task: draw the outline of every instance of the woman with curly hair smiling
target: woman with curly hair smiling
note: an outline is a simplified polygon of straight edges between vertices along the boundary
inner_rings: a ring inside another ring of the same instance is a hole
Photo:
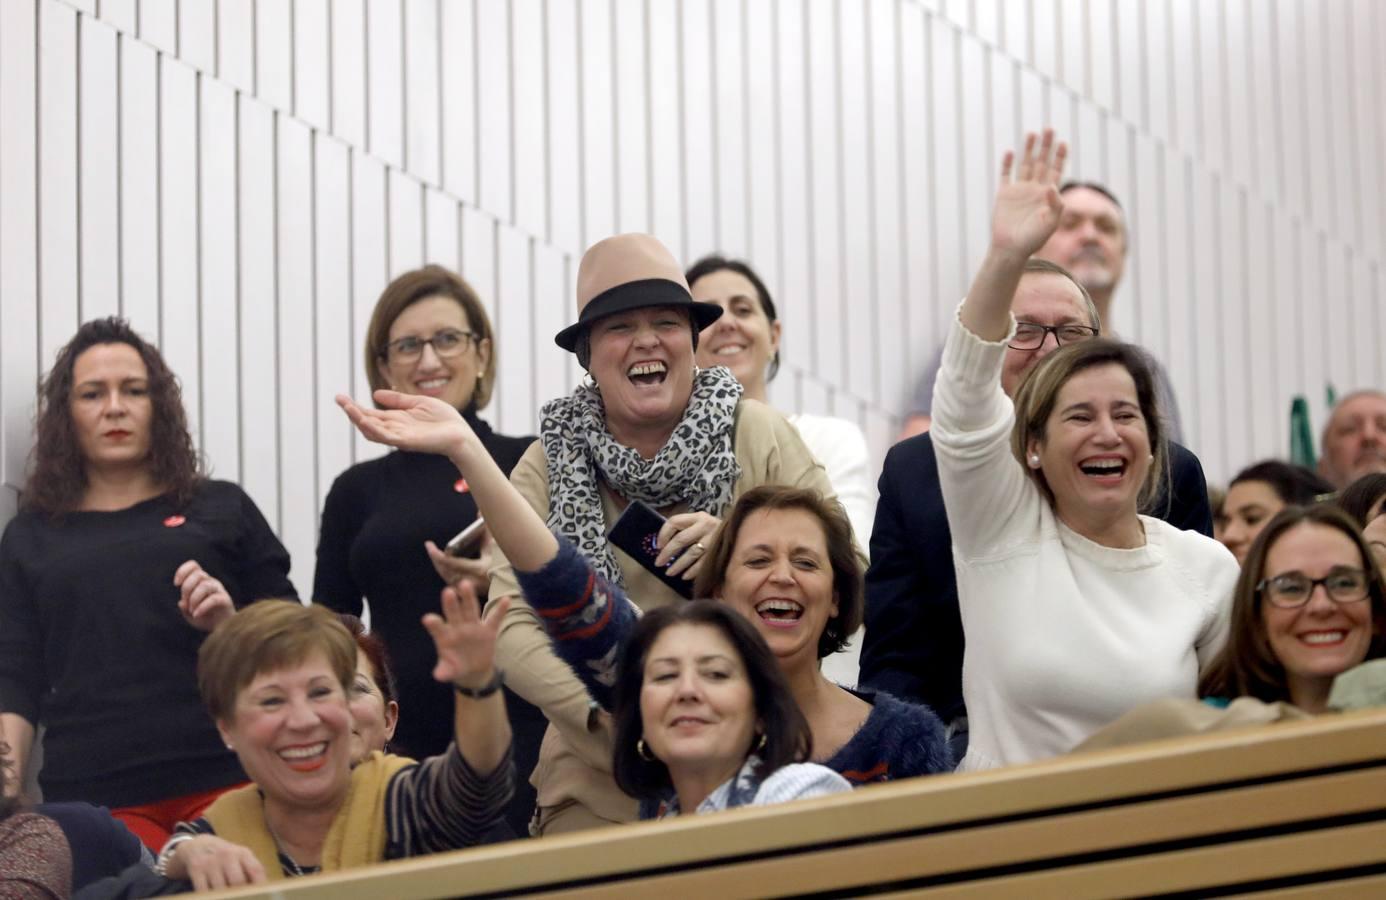
[[[107,806],[149,846],[157,851],[175,822],[195,815],[218,794],[246,779],[201,709],[194,674],[201,640],[247,602],[264,597],[293,597],[288,555],[251,499],[236,485],[205,478],[188,432],[178,382],[157,351],[118,317],[87,322],[61,351],[40,389],[30,473],[19,513],[0,539],[0,709],[18,779],[22,779],[38,723],[47,725],[41,784],[46,800],[78,800]]]

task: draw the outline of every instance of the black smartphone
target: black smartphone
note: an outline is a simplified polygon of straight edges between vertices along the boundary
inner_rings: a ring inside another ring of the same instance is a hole
[[[451,539],[444,548],[444,552],[449,556],[475,558],[479,556],[481,542],[485,532],[485,521],[480,515],[477,518]]]
[[[629,555],[668,586],[686,599],[692,599],[693,582],[678,576],[670,576],[665,568],[658,566],[655,561],[660,549],[656,545],[657,536],[666,519],[642,501],[633,500],[618,518],[608,536],[609,542]]]

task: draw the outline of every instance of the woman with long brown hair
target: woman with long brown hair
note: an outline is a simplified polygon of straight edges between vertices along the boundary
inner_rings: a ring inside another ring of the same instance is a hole
[[[30,472],[19,513],[0,539],[0,709],[17,776],[22,779],[39,723],[47,725],[40,783],[47,801],[78,800],[107,806],[151,848],[157,851],[177,820],[189,818],[223,791],[245,780],[243,771],[201,709],[195,681],[196,654],[204,638],[247,602],[264,597],[293,597],[288,555],[251,499],[237,485],[205,478],[188,432],[178,382],[156,349],[118,318],[87,322],[62,350],[41,386]]]

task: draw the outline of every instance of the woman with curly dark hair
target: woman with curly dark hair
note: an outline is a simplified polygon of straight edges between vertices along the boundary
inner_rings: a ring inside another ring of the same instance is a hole
[[[118,317],[87,322],[61,351],[40,389],[30,472],[19,512],[0,539],[0,709],[18,778],[22,778],[38,723],[47,725],[41,783],[46,800],[80,800],[108,807],[155,851],[178,820],[192,818],[219,793],[244,781],[244,774],[202,710],[195,679],[196,654],[205,636],[250,600],[293,596],[288,555],[251,499],[236,485],[205,478],[188,433],[178,382],[157,351]]]

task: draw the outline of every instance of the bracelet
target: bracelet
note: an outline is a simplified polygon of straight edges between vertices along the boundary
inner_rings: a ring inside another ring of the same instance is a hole
[[[491,680],[477,689],[454,684],[454,689],[458,695],[471,699],[483,699],[497,692],[504,684],[504,671],[497,667]]]
[[[167,869],[179,845],[198,836],[184,831],[171,835],[160,850],[153,872],[162,877],[167,877]]]

